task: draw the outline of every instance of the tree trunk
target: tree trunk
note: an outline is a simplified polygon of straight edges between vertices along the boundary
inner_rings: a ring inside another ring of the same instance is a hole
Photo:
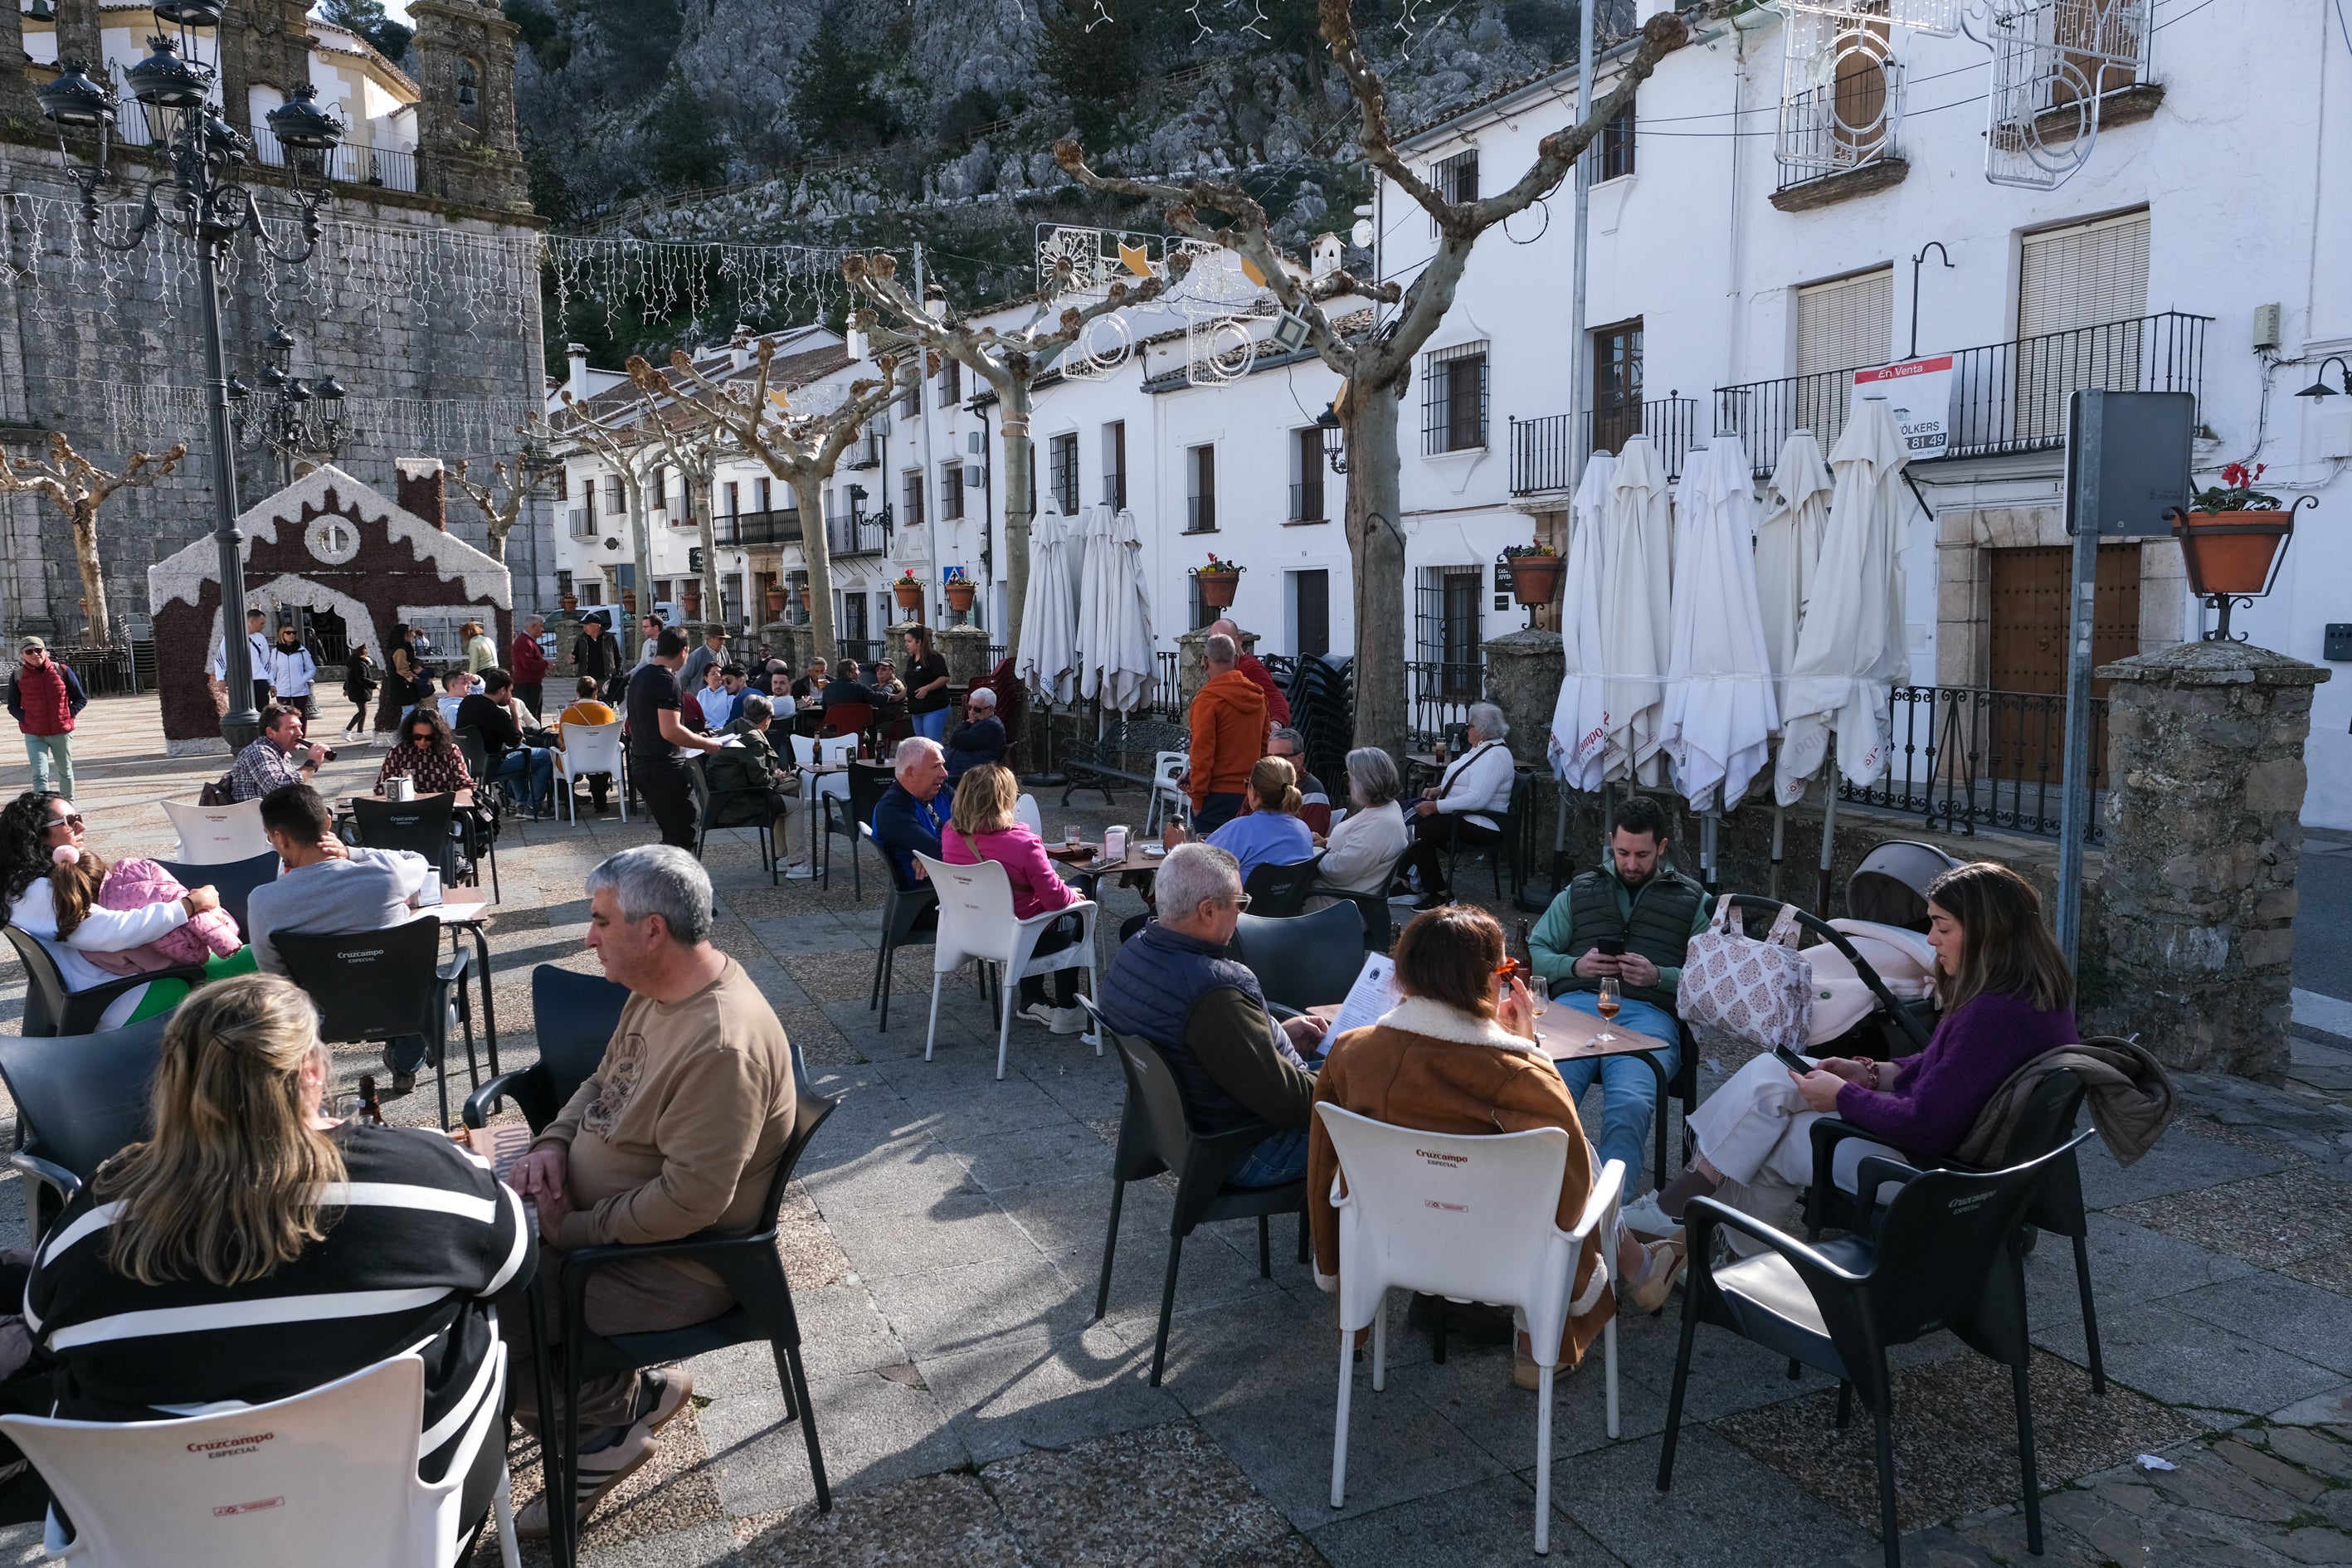
[[[505,564],[508,535],[520,515],[522,502],[519,498],[513,512],[502,518],[495,510],[485,509],[486,532],[486,553],[500,564]]]
[[[808,567],[813,657],[825,659],[830,667],[839,659],[831,595],[829,540],[823,510],[823,479],[813,472],[803,472],[790,481],[798,503],[803,531],[803,555]]]
[[[1017,662],[1030,562],[1032,444],[1029,433],[1031,406],[1028,385],[1016,381],[1000,387],[1005,476],[1004,532],[1007,608],[1004,634],[1005,657]]]
[[[1399,404],[1392,385],[1367,386],[1358,383],[1350,391],[1345,427],[1348,475],[1344,527],[1353,559],[1355,605],[1355,744],[1378,747],[1402,758],[1408,733],[1406,665],[1408,651],[1400,490]]]
[[[97,501],[85,498],[75,502],[70,522],[85,600],[90,643],[100,647],[110,645],[111,629],[97,535]]]
[[[628,640],[623,643],[625,668],[634,668],[637,648],[635,645],[643,640],[638,631],[638,619],[653,611],[649,515],[643,486],[635,469],[623,467],[625,498],[629,508],[634,588],[639,605],[635,613],[626,616]]]
[[[694,475],[691,483],[696,524],[702,557],[706,623],[724,623],[724,603],[716,558],[715,525],[713,513],[716,465],[711,466]]]

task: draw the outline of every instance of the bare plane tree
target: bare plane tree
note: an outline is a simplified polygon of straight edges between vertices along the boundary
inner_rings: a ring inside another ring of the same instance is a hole
[[[1407,733],[1404,538],[1401,521],[1399,405],[1415,356],[1444,320],[1475,241],[1570,178],[1582,149],[1627,105],[1663,58],[1688,42],[1688,26],[1670,11],[1650,18],[1610,91],[1580,121],[1544,136],[1533,163],[1511,185],[1491,196],[1450,202],[1406,163],[1394,147],[1382,83],[1358,38],[1349,0],[1318,0],[1319,29],[1356,101],[1360,119],[1356,141],[1367,162],[1430,215],[1439,235],[1435,254],[1409,285],[1362,283],[1342,270],[1303,283],[1284,268],[1263,205],[1235,184],[1202,178],[1180,183],[1104,174],[1091,168],[1076,140],[1057,143],[1055,159],[1076,180],[1097,191],[1164,203],[1170,227],[1189,237],[1230,247],[1249,259],[1283,308],[1307,321],[1309,344],[1343,382],[1335,405],[1349,455],[1345,525],[1354,567],[1358,742],[1402,752]],[[1322,303],[1348,296],[1368,297],[1392,309],[1375,325],[1343,333],[1335,329]]]
[[[69,524],[81,582],[90,639],[99,646],[110,644],[112,631],[103,576],[97,526],[99,510],[118,489],[147,487],[172,474],[189,448],[182,442],[160,456],[141,452],[131,454],[118,471],[100,468],[77,451],[63,433],[50,432],[47,459],[18,458],[0,463],[0,493],[35,493],[65,516]]]
[[[811,624],[815,657],[835,660],[838,652],[831,597],[830,551],[823,511],[823,488],[868,419],[902,393],[896,357],[886,354],[876,359],[882,378],[853,381],[842,403],[828,410],[797,415],[781,401],[771,379],[775,354],[772,341],[761,339],[749,376],[715,377],[697,369],[690,356],[676,352],[670,362],[675,379],[664,375],[640,357],[628,361],[629,374],[643,392],[674,400],[674,407],[759,462],[793,491],[802,521],[803,552],[810,575]]]
[[[1033,389],[1097,318],[1157,299],[1183,276],[1191,258],[1186,254],[1170,258],[1165,274],[1135,283],[1113,282],[1102,299],[1053,311],[1051,300],[1040,301],[1030,321],[1017,329],[974,325],[947,309],[936,319],[897,280],[895,258],[877,253],[848,257],[844,263],[845,278],[872,304],[888,327],[920,343],[929,355],[952,357],[986,381],[999,397],[1005,466],[1006,656],[1017,659],[1029,562],[1034,457],[1030,424]]]
[[[567,418],[556,424],[551,434],[552,440],[577,445],[596,456],[618,475],[629,516],[633,559],[641,609],[650,611],[653,603],[649,575],[651,560],[649,519],[644,493],[644,480],[659,458],[658,449],[639,426],[635,409],[605,413],[593,411],[590,404],[566,392],[562,396]],[[638,636],[635,616],[623,617],[628,623],[616,628],[624,658],[634,658]]]
[[[506,558],[507,542],[530,498],[546,484],[551,468],[530,462],[528,447],[511,458],[494,461],[488,482],[471,479],[467,460],[458,458],[450,470],[458,489],[485,519],[488,554],[502,564]],[[553,431],[527,429],[521,432],[528,439],[532,437],[552,437]]]

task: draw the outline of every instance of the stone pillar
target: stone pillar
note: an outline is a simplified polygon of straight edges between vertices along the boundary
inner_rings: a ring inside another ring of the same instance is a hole
[[[576,681],[579,673],[572,651],[581,633],[581,621],[575,613],[559,610],[557,616],[549,622],[549,628],[555,637],[555,648],[546,679],[549,683]],[[565,701],[558,704],[557,712],[571,700],[569,685],[558,688]]]
[[[977,626],[961,626],[948,628],[936,634],[935,641],[948,667],[951,685],[968,687],[972,681],[985,679],[992,673],[988,660],[988,632]]]
[[[2084,977],[2104,994],[2103,1018],[2113,1034],[2134,1033],[2168,1066],[2278,1080],[2288,1059],[2292,963],[2306,770],[2303,749],[2309,729],[2314,688],[2331,672],[2262,647],[2193,641],[2100,668],[2096,675],[2111,682],[2105,894],[2105,974]]]
[[[1509,724],[1508,746],[1517,760],[1541,766],[1546,763],[1550,724],[1564,678],[1563,639],[1557,631],[1523,629],[1486,640],[1487,697],[1501,708]]]
[[[1206,681],[1204,660],[1205,643],[1211,634],[1205,626],[1180,634],[1176,639],[1179,645],[1179,684],[1182,709],[1188,710],[1192,698]],[[1240,652],[1252,654],[1259,638],[1256,634],[1243,632]]]

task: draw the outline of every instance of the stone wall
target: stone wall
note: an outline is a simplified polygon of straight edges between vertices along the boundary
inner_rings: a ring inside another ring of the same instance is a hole
[[[379,402],[337,458],[337,465],[389,493],[397,458],[512,456],[518,414],[536,409],[543,384],[541,326],[533,268],[520,269],[525,285],[458,278],[446,237],[450,231],[495,247],[534,237],[536,221],[397,193],[340,185],[318,255],[299,267],[263,268],[247,244],[223,305],[228,369],[250,383],[264,363],[258,343],[279,321],[296,336],[295,374],[335,374],[348,389],[355,416]],[[193,448],[177,475],[153,489],[119,491],[99,523],[110,604],[119,616],[144,605],[146,570],[212,528],[211,461],[203,413],[204,357],[198,306],[184,243],[173,241],[168,266],[154,246],[104,273],[62,256],[64,203],[74,198],[55,144],[0,125],[0,187],[18,195],[6,239],[14,278],[0,281],[0,447],[20,456],[61,430],[86,456],[113,466],[131,449],[163,450],[182,440]],[[73,641],[82,634],[79,580],[66,527],[58,514],[22,496],[0,499],[0,625]],[[533,501],[507,548],[520,604],[554,608],[553,507],[543,496]],[[278,458],[248,447],[236,453],[241,500],[247,504],[283,484]],[[470,421],[477,450],[425,450],[415,427],[431,419]],[[479,548],[487,542],[481,519],[463,501],[451,507],[451,531]],[[266,215],[284,240],[282,196],[257,179]],[[148,168],[123,153],[117,166],[126,178]],[[434,303],[421,309],[409,302],[422,290]],[[441,268],[420,286],[419,268]]]

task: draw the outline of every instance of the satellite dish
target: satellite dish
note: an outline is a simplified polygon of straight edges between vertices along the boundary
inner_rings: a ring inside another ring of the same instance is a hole
[[[1376,237],[1373,223],[1368,218],[1360,218],[1353,225],[1350,231],[1351,241],[1359,249],[1370,249]]]

